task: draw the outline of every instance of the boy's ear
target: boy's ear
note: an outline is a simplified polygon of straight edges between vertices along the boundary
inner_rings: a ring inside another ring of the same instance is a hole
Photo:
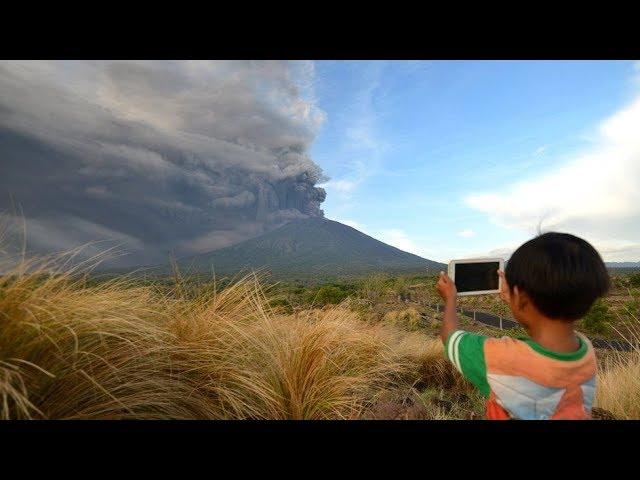
[[[525,308],[528,304],[529,303],[529,299],[526,293],[519,290],[517,286],[515,286],[513,292],[514,302],[518,307],[521,310]]]

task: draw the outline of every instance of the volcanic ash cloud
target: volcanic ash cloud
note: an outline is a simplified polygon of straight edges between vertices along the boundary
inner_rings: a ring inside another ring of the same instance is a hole
[[[166,261],[169,250],[180,256],[219,248],[262,233],[292,219],[324,215],[320,207],[326,193],[315,184],[327,179],[307,153],[325,116],[299,87],[311,83],[312,69],[287,62],[75,62],[4,62],[0,62],[0,209],[12,211],[11,205],[19,205],[27,222],[27,240],[29,249],[41,252],[63,250],[91,241],[108,239],[121,245],[132,254],[118,259],[118,265]],[[104,245],[87,247],[86,256]]]

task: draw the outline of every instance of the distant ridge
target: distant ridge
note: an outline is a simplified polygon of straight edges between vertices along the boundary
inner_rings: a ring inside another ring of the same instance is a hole
[[[179,263],[191,271],[215,272],[223,275],[235,274],[242,270],[260,269],[275,276],[300,277],[335,277],[360,275],[377,272],[400,273],[433,273],[444,268],[445,265],[398,249],[373,238],[347,225],[323,218],[312,217],[305,219],[295,220],[267,233],[232,246],[183,259]]]
[[[640,271],[640,262],[605,262],[607,269],[613,272],[622,273],[631,273]]]
[[[610,268],[640,268],[640,262],[605,262],[605,265]]]

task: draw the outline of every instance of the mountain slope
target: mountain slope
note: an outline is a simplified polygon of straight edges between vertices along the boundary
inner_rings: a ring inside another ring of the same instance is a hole
[[[310,218],[291,222],[277,229],[260,236],[226,248],[184,259],[180,263],[192,270],[208,271],[212,269],[218,274],[233,274],[244,269],[263,269],[275,275],[314,276],[332,276],[357,275],[380,271],[396,273],[433,271],[442,269],[444,265],[403,251],[377,240],[353,228],[335,221],[322,218]]]

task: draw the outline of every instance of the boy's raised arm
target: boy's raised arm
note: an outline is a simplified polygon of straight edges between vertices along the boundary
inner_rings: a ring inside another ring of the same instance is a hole
[[[441,340],[446,344],[448,336],[458,328],[458,321],[456,309],[456,302],[457,290],[454,282],[444,272],[440,272],[439,278],[436,287],[445,304],[443,322],[440,332]]]

